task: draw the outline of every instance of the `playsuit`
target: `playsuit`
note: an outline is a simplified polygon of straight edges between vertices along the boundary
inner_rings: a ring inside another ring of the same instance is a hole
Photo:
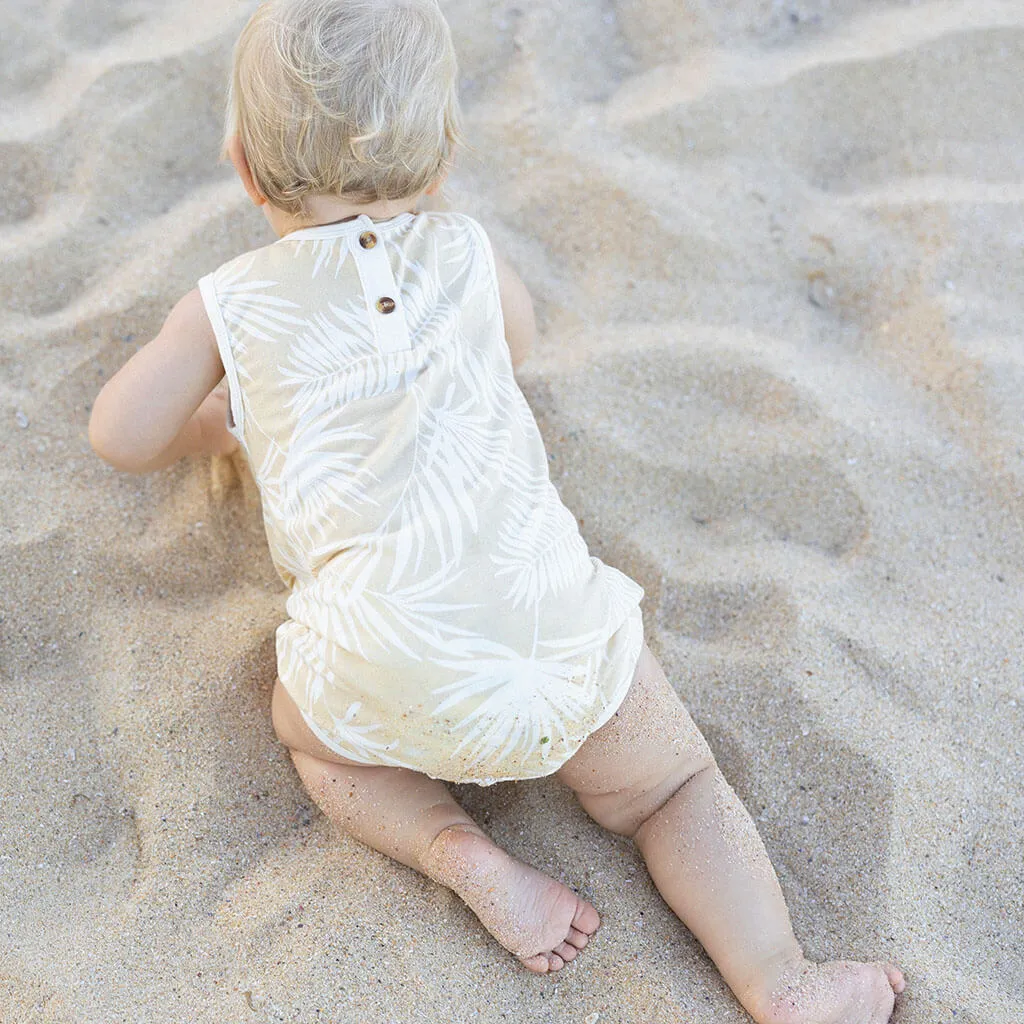
[[[487,784],[554,773],[615,712],[630,686],[643,644],[640,585],[591,555],[549,477],[548,460],[536,421],[513,375],[491,246],[479,223],[461,213],[407,213],[379,223],[365,217],[304,229],[229,261],[199,283],[230,387],[229,428],[240,441],[259,488],[270,554],[290,594],[276,636],[279,677],[314,733],[337,754],[360,763],[406,767],[446,781]]]

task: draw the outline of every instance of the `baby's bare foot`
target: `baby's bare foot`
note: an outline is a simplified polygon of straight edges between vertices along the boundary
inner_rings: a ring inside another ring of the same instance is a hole
[[[596,910],[564,885],[509,856],[484,835],[465,826],[454,826],[443,831],[435,840],[424,859],[424,867],[429,876],[454,890],[476,914],[486,929],[530,970],[539,973],[559,970],[584,948],[600,923]]]
[[[815,964],[802,960],[785,966],[775,978],[766,996],[753,1001],[749,1008],[759,1024],[884,1024],[890,1019],[896,995],[904,990],[905,983],[902,973],[892,964],[843,962]]]

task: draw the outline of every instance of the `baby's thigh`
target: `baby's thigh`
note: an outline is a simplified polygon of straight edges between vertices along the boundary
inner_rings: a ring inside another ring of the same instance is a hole
[[[327,747],[311,730],[304,719],[300,710],[279,679],[275,683],[272,699],[272,722],[278,739],[291,750],[301,752],[328,762],[346,765],[361,765],[357,762],[344,758]]]
[[[631,687],[614,717],[587,739],[579,750],[556,774],[575,791],[586,810],[605,827],[629,836],[690,777],[715,763],[709,747],[648,647],[644,644]]]

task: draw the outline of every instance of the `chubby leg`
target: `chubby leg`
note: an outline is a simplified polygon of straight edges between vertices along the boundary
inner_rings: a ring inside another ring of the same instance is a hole
[[[903,990],[903,976],[891,965],[843,963],[816,965],[806,961],[795,938],[779,883],[752,821],[718,769],[709,748],[648,649],[644,647],[630,691],[615,717],[593,735],[559,773],[594,819],[614,831],[633,837],[662,896],[704,947],[743,1006],[758,1022],[777,1024],[884,1024],[891,1014],[895,992]]]
[[[493,843],[453,799],[444,784],[408,769],[360,765],[339,757],[323,745],[309,729],[287,692],[277,683],[273,700],[273,719],[278,736],[288,747],[303,784],[331,822],[368,846],[424,874],[456,892],[476,914],[486,929],[530,970],[541,973],[559,969],[578,955],[600,923],[595,909],[562,884],[513,859]]]

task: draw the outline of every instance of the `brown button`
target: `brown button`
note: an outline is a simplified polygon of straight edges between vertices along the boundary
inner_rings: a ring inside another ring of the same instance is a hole
[[[374,232],[366,231],[359,235],[359,242],[362,248],[367,249],[371,249],[375,247],[378,240]]]
[[[376,303],[376,307],[379,312],[383,314],[390,314],[395,310],[396,306],[395,300],[386,296],[378,299]]]

